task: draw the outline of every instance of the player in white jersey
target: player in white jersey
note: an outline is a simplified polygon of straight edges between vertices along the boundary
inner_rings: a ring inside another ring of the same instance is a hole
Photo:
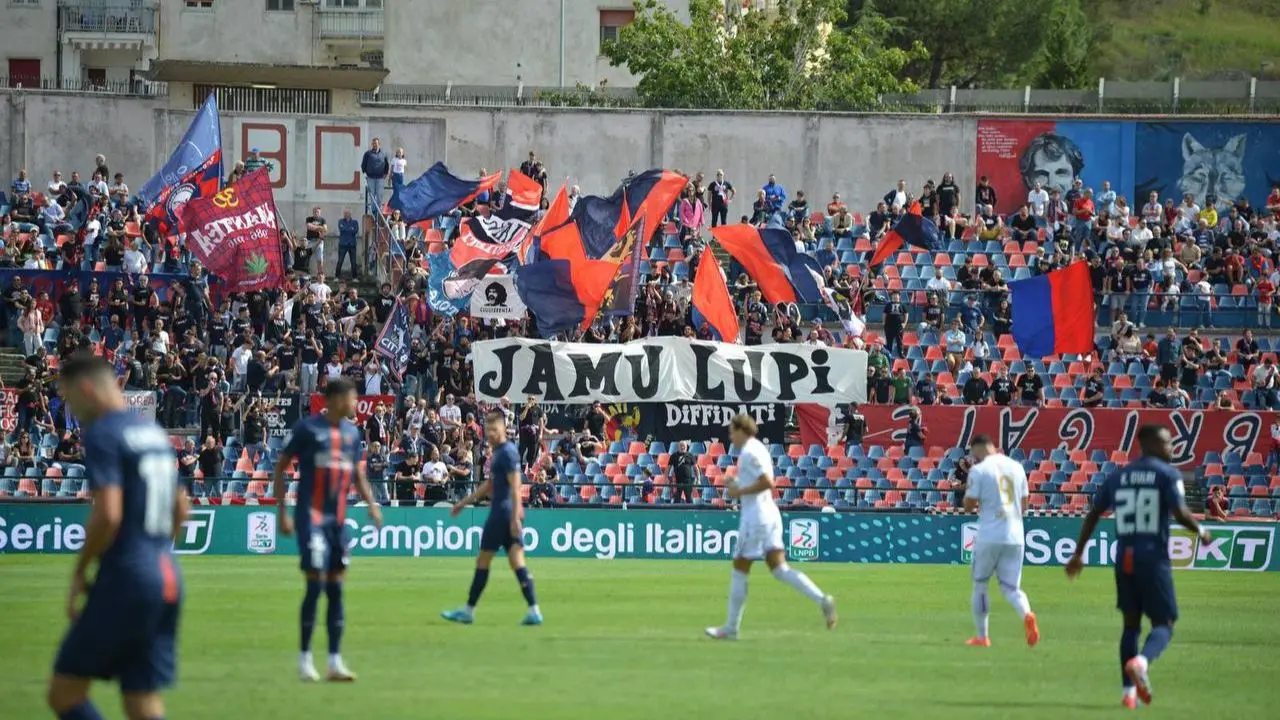
[[[988,647],[989,582],[992,574],[996,575],[1001,592],[1023,619],[1028,646],[1035,646],[1039,639],[1039,627],[1026,595],[1020,588],[1024,550],[1023,517],[1027,509],[1028,487],[1026,474],[1020,463],[996,451],[990,437],[979,434],[970,447],[976,463],[969,471],[967,491],[964,498],[964,509],[979,512],[979,528],[973,552],[973,582],[972,609],[977,635],[966,643],[973,646]]]
[[[727,620],[724,626],[707,628],[705,633],[713,639],[737,639],[747,596],[749,572],[754,561],[764,559],[775,578],[790,585],[821,607],[828,629],[835,628],[837,617],[834,598],[825,594],[804,573],[789,566],[785,556],[781,515],[773,498],[774,483],[772,462],[767,449],[756,437],[757,429],[755,422],[749,415],[741,414],[732,419],[729,436],[739,455],[736,481],[727,485],[726,494],[729,499],[740,499],[740,522],[733,562]]]

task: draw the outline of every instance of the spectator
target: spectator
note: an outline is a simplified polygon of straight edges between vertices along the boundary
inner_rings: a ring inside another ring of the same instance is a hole
[[[943,343],[945,351],[946,363],[950,372],[956,373],[964,359],[965,352],[967,345],[967,338],[962,326],[961,321],[959,318],[952,320],[950,327],[943,336]]]
[[[907,418],[907,426],[904,437],[904,454],[910,455],[912,450],[917,447],[923,448],[927,439],[928,431],[924,425],[921,410],[917,407],[913,406],[908,409]]]
[[[677,447],[677,451],[670,456],[668,467],[674,482],[674,488],[673,503],[694,503],[692,492],[696,474],[696,458],[688,450],[688,441],[680,441]]]
[[[1205,511],[1206,519],[1218,521],[1228,521],[1227,504],[1223,487],[1219,485],[1211,488]]]
[[[1102,407],[1105,401],[1105,390],[1108,385],[1104,375],[1104,369],[1101,365],[1097,365],[1090,376],[1086,380],[1081,393],[1081,405],[1088,408]]]
[[[844,437],[846,448],[851,448],[855,446],[861,446],[866,429],[866,420],[864,415],[860,411],[857,402],[851,402],[846,412],[844,433]]]
[[[528,155],[528,159],[521,164],[520,168],[521,172],[539,183],[545,189],[547,184],[548,174],[544,164],[538,159],[534,151],[530,151]]]
[[[397,147],[394,157],[390,161],[390,173],[392,184],[393,195],[403,189],[405,182],[405,177],[407,169],[407,161],[404,147]]]
[[[1046,218],[1046,214],[1050,200],[1050,195],[1042,186],[1040,182],[1036,181],[1027,196],[1027,207],[1031,215],[1038,218]]]
[[[971,466],[971,460],[967,457],[963,457],[957,460],[952,470],[952,476],[951,480],[953,495],[952,503],[957,507],[962,506],[962,501],[968,489],[968,477]]]
[[[356,258],[360,225],[352,216],[351,209],[344,209],[342,218],[339,222],[339,232],[338,255],[334,278],[340,280],[344,257],[348,259],[351,269],[353,281],[358,280],[360,275],[359,266]],[[318,253],[321,259],[321,267],[323,267],[323,238],[316,245],[319,249]]]
[[[1005,227],[1003,218],[995,212],[993,205],[983,205],[979,218],[979,238],[986,241],[996,240],[1003,235]]]
[[[990,387],[982,373],[978,372],[971,372],[962,389],[962,398],[964,403],[968,405],[987,405],[990,395]]]
[[[1016,384],[1019,395],[1020,404],[1025,406],[1042,407],[1045,400],[1044,381],[1037,373],[1034,365],[1028,364],[1025,372],[1017,380]]]
[[[900,367],[893,373],[892,382],[893,392],[892,403],[900,405],[909,405],[912,401],[912,380],[907,376],[905,367]]]
[[[1266,355],[1261,364],[1254,368],[1252,374],[1252,386],[1254,393],[1254,409],[1273,409],[1276,404],[1277,370],[1272,355]]]
[[[975,200],[978,208],[989,206],[994,207],[999,205],[996,190],[990,183],[988,176],[984,175],[979,178],[979,182],[975,194]]]
[[[890,293],[889,302],[885,305],[883,316],[884,322],[885,350],[893,357],[902,357],[904,350],[902,342],[907,313],[906,307],[901,301],[900,292],[895,291]]]
[[[710,195],[711,219],[711,227],[726,224],[729,205],[732,201],[735,194],[735,190],[731,182],[727,181],[723,170],[717,170],[714,179],[708,187]]]
[[[942,180],[937,189],[939,215],[943,217],[953,216],[958,210],[962,203],[960,188],[956,184],[952,173],[948,172],[943,175]]]
[[[421,480],[423,469],[420,462],[419,452],[416,448],[407,450],[401,462],[396,466],[394,474],[394,501],[412,503],[416,495],[415,484]]]
[[[884,195],[883,201],[886,206],[891,207],[905,208],[908,204],[907,184],[905,180],[900,179],[894,188]]]
[[[766,183],[761,189],[765,203],[765,209],[769,216],[776,214],[781,212],[787,201],[787,194],[785,189],[777,180],[776,175],[770,174]]]
[[[374,137],[371,142],[370,148],[362,155],[361,170],[366,179],[365,202],[365,215],[371,215],[380,212],[383,205],[383,195],[386,177],[391,172],[391,166],[386,154],[382,149],[380,138]]]
[[[1241,338],[1236,344],[1237,362],[1243,366],[1245,372],[1249,372],[1250,368],[1258,361],[1259,353],[1259,346],[1254,337],[1251,329],[1245,329]]]
[[[1015,242],[1022,243],[1038,240],[1038,224],[1035,217],[1031,213],[1028,205],[1023,205],[1016,216],[1010,221],[1011,239]]]

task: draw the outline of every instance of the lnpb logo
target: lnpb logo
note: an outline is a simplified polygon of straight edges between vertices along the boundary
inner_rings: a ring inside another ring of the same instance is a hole
[[[819,556],[820,542],[820,533],[818,520],[803,518],[801,519],[791,519],[789,526],[788,556],[793,560],[813,560]]]
[[[1275,527],[1241,525],[1231,526],[1205,526],[1213,538],[1207,543],[1201,542],[1197,536],[1182,528],[1172,528],[1170,532],[1169,552],[1173,568],[1190,569],[1253,571],[1266,571],[1271,561]]]
[[[247,517],[247,549],[252,552],[262,554],[274,553],[276,548],[276,515],[271,512],[257,511],[250,513]]]
[[[971,564],[973,559],[973,553],[978,535],[979,525],[976,523],[966,523],[961,526],[961,562],[967,564]]]
[[[212,541],[215,516],[215,510],[193,509],[189,514],[174,544],[174,552],[178,554],[202,554],[210,548]]]

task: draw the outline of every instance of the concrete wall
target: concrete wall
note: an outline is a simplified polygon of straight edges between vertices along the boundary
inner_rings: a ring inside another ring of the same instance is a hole
[[[976,120],[957,116],[881,116],[520,109],[378,108],[364,108],[365,117],[222,116],[224,153],[229,164],[257,146],[273,164],[279,206],[290,224],[300,223],[311,206],[319,204],[334,218],[344,205],[360,209],[359,157],[375,135],[391,148],[406,147],[411,179],[437,160],[445,160],[459,176],[518,165],[531,149],[539,152],[556,184],[565,177],[588,193],[609,193],[629,171],[659,166],[712,175],[720,167],[741,192],[731,215],[749,214],[754,193],[773,172],[792,194],[803,188],[817,207],[838,191],[853,208],[866,211],[902,177],[914,188],[950,170],[963,189],[974,186]],[[168,101],[0,91],[0,162],[8,175],[25,166],[35,178],[47,178],[52,169],[87,171],[96,153],[106,154],[111,170],[124,172],[131,187],[140,187],[178,142],[194,112],[170,109]]]
[[[4,2],[0,15],[3,19],[0,23],[0,63],[0,75],[8,75],[8,58],[37,59],[41,60],[41,75],[45,78],[57,77],[57,10],[55,2],[44,2],[37,5],[20,5]],[[79,72],[78,67],[72,75]]]
[[[433,0],[398,0],[385,2],[385,66],[391,69],[387,84],[518,85],[549,87],[559,86],[560,54],[561,0],[472,0],[462,3]],[[593,85],[604,79],[612,86],[628,87],[635,85],[635,78],[623,68],[614,68],[599,54],[600,10],[630,9],[631,0],[564,0],[565,83],[569,88],[578,83]],[[687,19],[688,0],[663,0]]]
[[[160,27],[159,56],[163,59],[213,62],[294,65],[326,64],[317,59],[312,25],[315,13],[303,6],[296,11],[282,12],[266,11],[266,2],[214,2],[210,8],[193,8],[174,0],[166,0],[159,15]]]

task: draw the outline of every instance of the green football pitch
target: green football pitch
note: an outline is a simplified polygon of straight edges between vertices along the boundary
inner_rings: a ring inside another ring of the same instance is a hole
[[[812,579],[840,600],[841,625],[828,633],[817,608],[756,566],[741,641],[721,644],[703,637],[702,628],[722,622],[729,573],[728,562],[534,560],[531,565],[547,624],[537,628],[518,627],[524,604],[505,564],[493,574],[473,627],[450,625],[438,613],[464,601],[472,566],[465,559],[354,559],[348,579],[345,658],[360,680],[354,685],[301,685],[296,676],[297,610],[302,584],[293,558],[198,558],[183,559],[187,595],[181,625],[179,683],[167,696],[169,718],[434,718],[566,719],[931,718],[1087,718],[1119,713],[1118,615],[1113,609],[1112,571],[1093,567],[1072,585],[1058,568],[1028,568],[1023,582],[1040,619],[1044,639],[1034,650],[1024,646],[1021,624],[993,586],[992,648],[969,648],[962,643],[972,633],[967,567],[807,564]],[[1156,702],[1143,713],[1164,718],[1274,718],[1280,699],[1280,576],[1260,573],[1183,572],[1176,575],[1183,617],[1168,653],[1153,668]],[[51,718],[43,705],[46,676],[66,622],[61,613],[71,557],[0,557],[0,718]],[[93,697],[108,718],[121,718],[116,689],[100,684]],[[325,647],[322,603],[315,644],[320,661]]]

